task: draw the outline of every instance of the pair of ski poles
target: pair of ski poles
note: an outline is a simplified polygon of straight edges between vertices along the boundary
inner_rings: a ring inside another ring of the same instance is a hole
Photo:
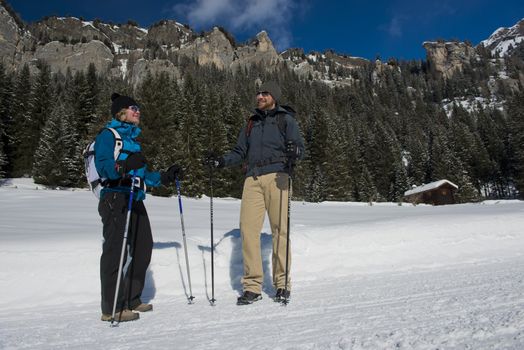
[[[128,208],[126,216],[126,223],[124,231],[124,235],[120,259],[115,293],[111,321],[111,326],[114,326],[116,307],[118,301],[118,297],[122,274],[124,257],[127,245],[129,227],[131,219],[131,213],[134,194],[134,186],[136,179],[134,170],[132,173],[132,178],[129,195]],[[191,281],[186,238],[181,197],[180,184],[178,178],[175,178],[176,187],[177,191],[182,231],[183,241],[185,256],[190,295],[188,298],[189,303],[192,304],[194,297],[192,293]]]

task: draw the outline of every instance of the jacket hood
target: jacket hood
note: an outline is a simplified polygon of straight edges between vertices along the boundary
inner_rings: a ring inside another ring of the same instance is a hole
[[[272,110],[266,112],[259,109],[258,108],[254,109],[254,114],[251,118],[258,116],[259,117],[263,118],[263,117],[275,115],[279,113],[284,113],[289,114],[294,117],[296,113],[296,112],[292,107],[284,105],[281,105],[277,104],[275,108]]]
[[[113,118],[107,125],[106,123],[106,127],[116,129],[121,135],[125,135],[131,138],[135,138],[139,136],[141,132],[141,129],[137,126],[133,124],[120,121]]]

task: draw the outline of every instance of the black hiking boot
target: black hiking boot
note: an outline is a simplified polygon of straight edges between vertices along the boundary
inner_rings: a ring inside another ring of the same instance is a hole
[[[242,296],[240,296],[237,300],[237,305],[248,305],[253,303],[262,299],[261,294],[259,294],[249,291],[245,291]]]
[[[286,290],[282,288],[278,288],[275,295],[274,300],[276,302],[283,302],[290,299],[290,291]]]

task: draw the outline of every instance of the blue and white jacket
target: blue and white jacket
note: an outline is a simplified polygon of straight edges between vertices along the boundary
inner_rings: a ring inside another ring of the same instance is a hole
[[[115,165],[114,152],[115,138],[111,130],[103,129],[97,136],[95,140],[95,165],[99,175],[112,181],[121,179],[121,175],[117,171]],[[123,160],[127,158],[129,153],[141,152],[141,145],[135,140],[141,134],[141,129],[133,124],[127,123],[113,119],[104,127],[116,129],[123,141],[123,146],[122,151],[128,152],[121,152],[117,160]],[[135,176],[139,178],[142,184],[153,187],[157,187],[161,185],[160,180],[160,173],[148,171],[146,166],[135,171]],[[102,199],[105,193],[112,192],[121,192],[128,193],[131,189],[127,186],[112,186],[110,187],[104,187],[101,192],[100,198]],[[145,185],[139,189],[135,189],[134,200],[140,201],[145,199]]]

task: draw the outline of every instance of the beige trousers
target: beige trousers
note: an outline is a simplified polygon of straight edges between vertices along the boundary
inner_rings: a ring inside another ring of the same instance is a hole
[[[273,284],[275,288],[284,288],[285,283],[287,232],[288,175],[284,173],[273,173],[259,176],[255,180],[252,176],[245,179],[241,203],[240,224],[244,270],[242,281],[244,291],[249,291],[261,294],[263,279],[263,271],[261,251],[261,232],[267,210],[272,234],[272,246],[273,250],[272,257]],[[289,250],[288,268],[291,269],[291,250]],[[291,286],[288,272],[288,291]]]

